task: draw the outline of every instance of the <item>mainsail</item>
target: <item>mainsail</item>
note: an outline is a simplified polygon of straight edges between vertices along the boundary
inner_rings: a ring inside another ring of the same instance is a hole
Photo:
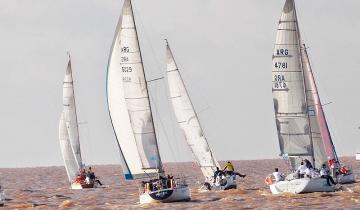
[[[59,137],[61,149],[66,169],[70,183],[74,178],[79,171],[82,166],[82,161],[80,147],[78,127],[77,117],[76,112],[74,91],[71,64],[70,58],[68,64],[63,84],[63,110],[60,121],[59,126]]]
[[[272,73],[273,75],[273,91],[275,115],[281,154],[289,157],[293,170],[297,167],[299,161],[306,158],[313,162],[318,169],[323,163],[327,162],[328,158],[334,159],[334,151],[330,135],[320,101],[306,50],[301,40],[294,0],[286,0],[280,19],[276,37],[275,50],[274,48]]]
[[[212,152],[205,137],[196,113],[190,99],[181,76],[168,43],[167,44],[166,54],[167,64],[167,74],[170,97],[176,117],[177,121],[185,136],[185,138],[200,167],[203,174],[207,179],[212,177],[217,166],[219,167],[218,163],[213,156]]]
[[[151,109],[150,102],[139,43],[132,7],[131,0],[125,0],[116,31],[110,56],[108,68],[107,83],[107,92],[109,112],[114,130],[123,159],[123,170],[127,179],[147,177],[151,174],[157,173],[162,170],[162,165],[159,153]]]

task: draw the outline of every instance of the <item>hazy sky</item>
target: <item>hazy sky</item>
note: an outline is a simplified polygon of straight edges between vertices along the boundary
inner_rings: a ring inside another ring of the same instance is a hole
[[[107,60],[123,1],[117,0],[0,0],[0,61],[3,78],[0,87],[1,108],[0,113],[0,167],[63,165],[58,138],[58,124],[62,106],[62,83],[67,62],[66,50],[72,53],[76,96],[83,156],[86,163],[109,164],[120,163],[119,153],[107,111],[105,89]],[[197,111],[209,142],[218,160],[277,158],[279,153],[272,102],[271,81],[272,53],[277,23],[285,0],[134,0],[135,15],[148,80],[163,76],[165,69],[165,45],[163,39],[168,38],[187,87]],[[300,27],[309,53],[320,94],[323,103],[334,102],[324,107],[338,155],[354,155],[356,149],[360,150],[360,132],[357,128],[360,124],[360,101],[358,91],[360,87],[360,60],[359,56],[360,42],[360,0],[297,0],[297,5]],[[188,149],[174,120],[174,116],[167,98],[167,88],[165,80],[150,84],[152,100],[157,110],[155,122],[159,137],[161,155],[164,161],[187,161],[192,159]]]

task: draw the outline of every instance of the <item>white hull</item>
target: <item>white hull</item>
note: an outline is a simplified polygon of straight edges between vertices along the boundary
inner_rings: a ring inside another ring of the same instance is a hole
[[[156,203],[161,202],[172,202],[185,201],[189,201],[191,198],[191,194],[188,186],[180,186],[173,189],[167,189],[155,191],[148,193],[147,192],[140,195],[140,204]]]
[[[343,175],[338,175],[337,178],[337,182],[341,184],[353,183],[356,182],[356,178],[354,173],[349,173],[351,174]]]
[[[71,185],[71,189],[81,189],[96,188],[97,186],[97,184],[84,184],[76,183],[72,183]]]
[[[286,193],[284,192],[290,193],[294,193],[298,194],[301,193],[322,192],[331,192],[335,191],[335,187],[333,186],[329,186],[327,183],[326,179],[320,178],[303,178],[299,179],[296,179],[288,181],[281,181],[270,185],[270,189],[273,194]]]
[[[356,153],[356,160],[360,161],[360,152],[358,153]]]
[[[236,189],[237,187],[236,179],[236,175],[228,175],[224,176],[220,179],[217,178],[217,179],[215,183],[212,187],[212,189],[217,190],[221,190]]]
[[[3,207],[5,203],[5,195],[4,190],[3,192],[0,188],[0,207]]]

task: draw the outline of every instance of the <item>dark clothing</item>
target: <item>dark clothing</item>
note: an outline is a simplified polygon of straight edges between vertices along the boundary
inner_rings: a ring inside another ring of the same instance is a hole
[[[99,181],[101,180],[96,179],[95,182],[97,182],[100,186],[104,185]]]
[[[304,160],[306,167],[310,169],[313,169],[313,167],[310,161],[308,160]]]
[[[321,178],[323,178],[327,180],[327,184],[330,186],[331,186],[330,181],[334,186],[336,184],[331,176],[327,175],[322,175]]]

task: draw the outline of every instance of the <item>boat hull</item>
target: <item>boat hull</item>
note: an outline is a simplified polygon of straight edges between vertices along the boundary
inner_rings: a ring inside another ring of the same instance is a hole
[[[356,182],[356,178],[354,173],[349,173],[351,174],[342,175],[338,175],[337,178],[337,182],[341,184],[345,184],[352,183]]]
[[[163,202],[172,202],[187,201],[191,200],[191,194],[188,186],[180,186],[173,189],[167,189],[155,191],[148,193],[144,193],[140,195],[140,204],[156,203]]]
[[[216,182],[215,183],[212,187],[213,190],[221,190],[236,189],[237,187],[236,179],[236,175],[227,175],[225,176],[224,176],[220,179],[217,178]]]
[[[331,192],[335,191],[335,186],[329,186],[327,183],[326,179],[320,178],[302,178],[300,179],[296,179],[288,181],[282,181],[274,183],[270,185],[270,189],[273,194],[288,193],[293,193],[297,194],[301,193],[322,192]]]
[[[82,183],[84,184],[78,183],[72,183],[71,185],[71,189],[85,189],[92,188],[96,188],[96,185],[94,183],[88,184],[86,184]]]
[[[5,204],[5,195],[4,191],[0,190],[0,207],[3,207]]]
[[[358,153],[356,153],[356,160],[359,161],[360,161],[360,152]]]

